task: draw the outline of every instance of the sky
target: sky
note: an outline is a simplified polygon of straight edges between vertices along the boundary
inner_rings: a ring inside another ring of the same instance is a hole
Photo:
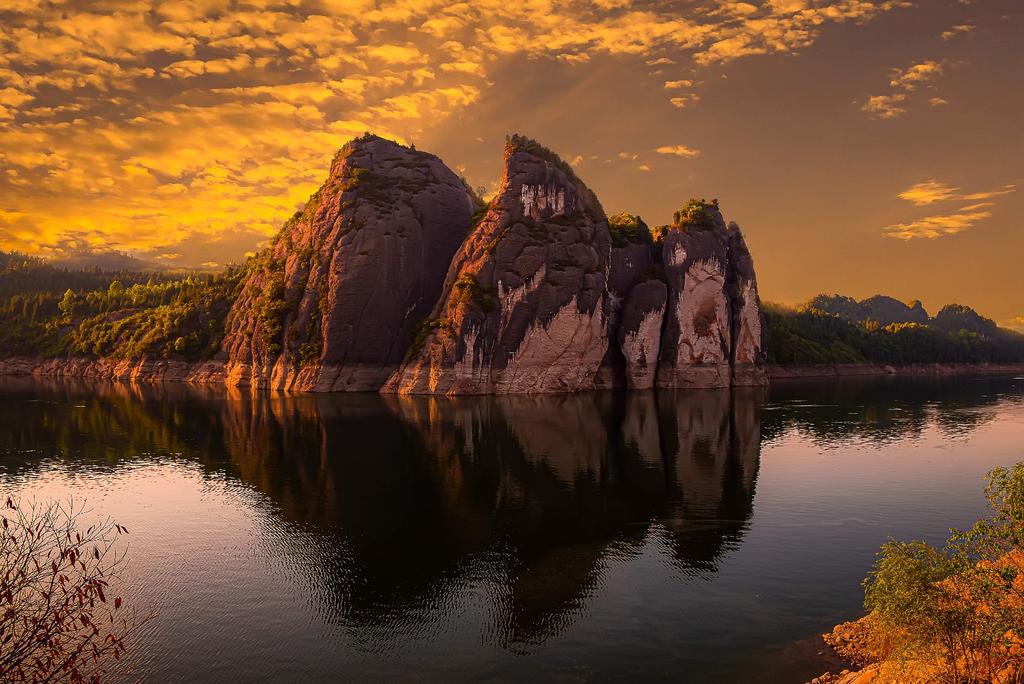
[[[822,292],[921,300],[932,314],[949,302],[968,304],[1005,325],[1024,327],[1024,134],[1020,128],[1024,105],[1024,4],[1017,0],[518,0],[285,0],[152,2],[148,0],[5,0],[0,6],[0,248],[52,257],[110,248],[169,265],[218,267],[258,249],[325,179],[333,153],[349,139],[368,131],[434,152],[475,186],[495,189],[506,133],[522,132],[560,153],[599,197],[608,213],[637,212],[651,225],[663,224],[688,197],[718,198],[727,218],[741,224],[754,255],[763,299],[796,304]]]

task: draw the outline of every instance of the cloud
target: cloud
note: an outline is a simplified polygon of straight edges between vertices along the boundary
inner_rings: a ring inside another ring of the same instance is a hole
[[[369,130],[402,141],[417,139],[477,102],[511,57],[566,62],[582,69],[602,58],[630,59],[654,68],[681,63],[680,74],[758,54],[790,54],[813,44],[828,25],[869,20],[908,4],[899,0],[775,0],[767,3],[720,1],[715,12],[680,12],[675,4],[600,0],[596,3],[487,0],[255,0],[243,3],[215,0],[161,3],[150,0],[105,0],[90,2],[8,2],[0,33],[0,248],[52,253],[70,244],[160,255],[181,253],[183,261],[229,260],[233,255],[203,252],[229,244],[239,253],[271,234],[321,182],[333,152],[348,139]],[[691,107],[700,97],[684,91],[700,81],[650,76],[652,87],[671,90],[673,107]],[[682,145],[658,150],[686,158],[700,153]]]
[[[978,223],[991,217],[992,213],[982,205],[974,205],[949,214],[929,216],[908,223],[891,225],[883,228],[883,235],[905,241],[920,238],[934,239],[959,233],[971,229]]]
[[[959,188],[950,186],[942,182],[934,180],[928,180],[917,184],[898,194],[899,198],[912,203],[917,206],[923,206],[943,201],[954,200],[982,201],[1013,193],[1016,189],[1016,184],[1008,184],[992,190],[972,193],[961,193]]]
[[[1007,320],[1002,323],[1002,327],[1007,327],[1018,331],[1020,332],[1024,332],[1024,314]]]
[[[674,107],[681,108],[685,108],[697,103],[700,99],[698,95],[694,94],[689,94],[681,96],[670,98],[670,102]]]
[[[662,146],[655,149],[655,152],[666,155],[672,155],[685,158],[694,158],[700,155],[700,151],[689,147],[685,145],[676,145],[672,146]]]
[[[921,87],[930,85],[945,73],[944,63],[932,60],[926,60],[915,63],[904,69],[892,69],[889,85],[892,93],[871,96],[861,104],[861,110],[865,112],[872,118],[885,120],[897,118],[907,112],[908,93],[912,93]],[[928,102],[932,107],[948,103],[945,99],[938,97],[931,97]]]
[[[872,118],[881,119],[893,119],[905,113],[906,109],[902,104],[906,99],[906,95],[899,93],[898,94],[870,96],[862,105],[861,109],[869,114]]]
[[[944,40],[949,40],[959,35],[973,31],[977,27],[972,24],[961,24],[954,26],[950,29],[942,33],[941,36]]]
[[[994,198],[1015,192],[1016,184],[1008,184],[992,190],[980,192],[962,193],[960,189],[935,180],[927,180],[899,193],[898,197],[917,206],[926,206],[941,202],[964,201],[972,202],[951,212],[929,216],[905,223],[891,225],[883,228],[883,235],[903,240],[922,238],[933,239],[966,231],[992,216],[991,210],[994,205]]]
[[[943,74],[943,67],[940,63],[933,61],[925,61],[911,66],[903,70],[894,70],[890,86],[894,88],[900,88],[909,91],[914,90],[919,86],[934,80]]]

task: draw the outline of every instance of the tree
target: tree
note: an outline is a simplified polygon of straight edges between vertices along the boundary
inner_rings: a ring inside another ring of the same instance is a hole
[[[865,606],[871,613],[873,639],[887,662],[899,664],[910,673],[902,678],[914,682],[913,669],[930,671],[928,681],[947,682],[1020,681],[1024,676],[1024,534],[1024,462],[1009,468],[997,468],[990,473],[986,492],[992,512],[967,531],[954,531],[943,549],[921,542],[886,542],[865,585]]]
[[[123,600],[112,591],[125,562],[125,549],[117,547],[117,538],[128,530],[108,519],[86,526],[83,520],[90,512],[74,503],[24,504],[8,497],[0,516],[0,680],[7,682],[99,682],[114,662],[121,660],[127,639],[145,622],[123,605]]]
[[[62,315],[69,317],[73,316],[76,299],[74,291],[68,288],[64,293],[63,297],[58,305],[59,310]]]

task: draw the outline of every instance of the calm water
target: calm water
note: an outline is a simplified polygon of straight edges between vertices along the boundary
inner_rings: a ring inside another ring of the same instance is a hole
[[[823,669],[794,644],[860,612],[860,581],[886,537],[942,539],[948,527],[967,524],[983,511],[983,474],[993,466],[1024,459],[1024,378],[959,379],[942,381],[866,381],[781,385],[765,392],[706,392],[451,400],[352,396],[251,396],[178,387],[162,389],[9,381],[0,385],[0,492],[45,499],[73,495],[132,529],[127,594],[135,605],[160,611],[130,653],[136,674],[151,682],[398,680],[554,680],[665,679],[718,682],[745,681],[756,672],[769,681],[798,681]]]

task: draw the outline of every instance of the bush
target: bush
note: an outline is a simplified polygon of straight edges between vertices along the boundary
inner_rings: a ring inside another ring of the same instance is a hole
[[[5,682],[83,681],[97,682],[124,653],[127,639],[144,623],[113,591],[126,556],[114,546],[117,538],[128,530],[109,520],[87,526],[81,522],[85,511],[73,504],[23,505],[9,497],[0,516],[0,598],[4,607],[0,614],[0,678]]]
[[[865,606],[871,613],[873,638],[888,663],[903,669],[930,670],[933,681],[965,682],[993,681],[1011,671],[1024,677],[1024,632],[1024,492],[1024,462],[1009,468],[997,468],[990,473],[986,491],[992,513],[965,532],[953,531],[945,547],[940,549],[923,542],[886,542],[865,584]]]

